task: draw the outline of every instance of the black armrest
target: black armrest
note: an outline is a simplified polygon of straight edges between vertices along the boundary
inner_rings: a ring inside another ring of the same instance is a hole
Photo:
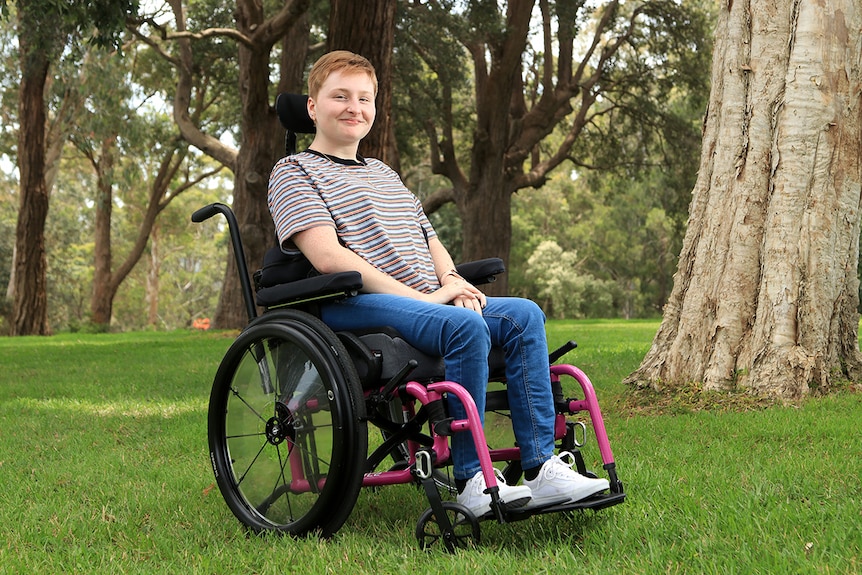
[[[362,287],[361,273],[354,271],[320,275],[303,254],[287,255],[277,246],[266,251],[263,267],[254,274],[257,305],[268,308],[298,304],[304,302],[338,298],[355,295]]]
[[[269,249],[265,255],[263,267],[255,273],[256,301],[259,306],[270,307],[295,304],[300,302],[341,297],[354,295],[360,291],[363,285],[360,273],[354,271],[320,275],[302,254],[290,255],[284,254],[279,247]],[[472,284],[479,285],[494,282],[498,274],[506,272],[501,258],[489,258],[461,264],[457,266],[458,273]]]
[[[496,281],[496,276],[506,271],[502,259],[498,258],[490,258],[457,264],[456,268],[459,274],[473,285],[478,285],[490,283]]]
[[[359,272],[352,271],[321,275],[289,282],[259,289],[256,294],[257,304],[264,307],[271,307],[294,304],[301,302],[342,297],[355,295],[362,287],[362,278]]]

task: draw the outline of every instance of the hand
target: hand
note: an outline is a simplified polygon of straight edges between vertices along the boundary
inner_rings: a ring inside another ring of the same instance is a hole
[[[486,304],[486,299],[483,293],[480,292],[469,296],[460,296],[452,300],[452,304],[458,307],[463,307],[475,311],[481,315],[482,311]]]
[[[449,281],[437,291],[428,295],[430,300],[440,303],[446,304],[450,303],[458,307],[463,307],[481,313],[487,302],[485,294],[464,279],[459,278],[454,280]]]

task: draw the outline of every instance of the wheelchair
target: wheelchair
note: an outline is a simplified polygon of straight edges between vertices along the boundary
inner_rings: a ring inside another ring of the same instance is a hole
[[[421,549],[440,547],[450,552],[480,543],[480,520],[511,522],[539,514],[589,509],[598,510],[624,502],[626,494],[619,479],[595,391],[587,375],[575,366],[554,364],[577,345],[572,341],[550,354],[550,371],[556,411],[555,436],[560,450],[572,453],[577,471],[592,478],[580,450],[587,438],[587,425],[568,417],[585,411],[593,429],[610,489],[582,501],[535,509],[509,509],[499,496],[494,463],[506,463],[502,473],[508,484],[516,484],[522,475],[518,447],[489,448],[475,401],[459,383],[445,380],[442,357],[430,357],[410,345],[396,330],[385,326],[360,332],[333,332],[315,313],[321,302],[356,296],[363,286],[358,271],[319,275],[304,257],[286,256],[277,246],[268,251],[262,266],[250,280],[236,218],[228,206],[215,202],[196,211],[191,220],[199,223],[218,214],[226,217],[249,322],[229,348],[219,366],[213,382],[208,409],[208,440],[212,467],[220,492],[233,514],[251,531],[330,537],[341,528],[353,510],[362,488],[414,483],[424,491],[430,505],[417,521],[415,535]],[[451,464],[448,437],[455,433],[471,433],[491,499],[491,512],[480,518],[451,499],[454,488],[444,469]],[[296,133],[313,132],[303,96],[282,94],[277,101],[278,114],[287,131],[287,153],[294,153]],[[476,286],[491,282],[505,269],[498,258],[458,265],[458,273]],[[509,406],[505,388],[488,391],[486,412],[505,413]],[[493,349],[489,357],[491,380],[505,385],[502,349]],[[448,396],[458,397],[466,411],[466,419],[458,420],[447,415]],[[564,398],[563,379],[575,380],[582,398]]]

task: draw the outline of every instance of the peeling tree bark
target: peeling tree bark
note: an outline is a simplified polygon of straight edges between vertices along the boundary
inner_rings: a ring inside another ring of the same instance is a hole
[[[862,174],[862,9],[856,0],[774,0],[758,2],[736,0],[722,6],[716,33],[710,102],[706,118],[699,176],[693,194],[688,227],[673,290],[653,345],[639,369],[626,381],[643,386],[701,382],[706,390],[725,390],[736,386],[773,397],[796,398],[827,389],[840,379],[858,380],[862,372],[858,341],[859,301],[857,272]]]

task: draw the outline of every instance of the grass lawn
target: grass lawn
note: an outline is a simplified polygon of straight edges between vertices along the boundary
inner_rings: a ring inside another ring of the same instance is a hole
[[[229,511],[215,486],[207,451],[206,412],[211,379],[234,334],[189,332],[73,335],[0,339],[0,573],[270,573],[274,574],[495,573],[579,573],[854,574],[862,572],[862,394],[850,393],[808,400],[800,406],[739,410],[718,406],[710,410],[634,408],[630,391],[621,382],[646,352],[659,323],[652,321],[561,321],[548,323],[552,347],[574,338],[580,347],[565,358],[587,371],[598,391],[620,475],[629,497],[624,504],[596,513],[542,516],[511,524],[482,523],[481,546],[452,556],[418,551],[413,534],[416,520],[428,505],[422,493],[409,485],[363,491],[350,519],[332,541],[249,536]],[[594,440],[584,451],[594,465],[599,458]]]

